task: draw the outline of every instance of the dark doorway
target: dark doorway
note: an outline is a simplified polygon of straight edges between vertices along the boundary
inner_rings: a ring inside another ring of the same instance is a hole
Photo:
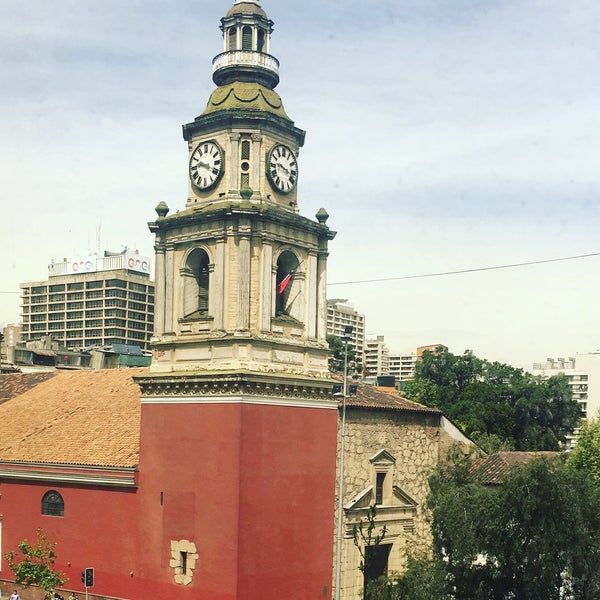
[[[365,551],[364,590],[363,596],[364,600],[368,600],[367,591],[368,583],[383,576],[387,576],[389,555],[393,544],[381,544],[376,546],[366,546]]]

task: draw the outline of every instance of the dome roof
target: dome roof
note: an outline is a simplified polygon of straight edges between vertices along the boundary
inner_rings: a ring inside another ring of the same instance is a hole
[[[257,0],[236,0],[234,5],[227,13],[226,17],[229,17],[240,14],[247,15],[258,15],[262,17],[267,18],[266,14],[259,4]]]
[[[236,81],[230,84],[219,87],[212,93],[203,115],[205,115],[223,110],[233,110],[237,109],[259,111],[265,111],[290,120],[284,109],[282,101],[279,95],[274,91],[257,83]]]

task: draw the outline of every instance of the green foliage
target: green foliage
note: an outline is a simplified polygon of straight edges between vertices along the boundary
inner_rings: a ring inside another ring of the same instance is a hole
[[[570,454],[568,462],[574,469],[587,471],[594,479],[600,485],[600,420],[597,419],[583,423],[577,441],[577,445]]]
[[[491,451],[502,449],[531,450],[558,450],[566,435],[579,425],[581,413],[578,403],[573,399],[567,378],[563,376],[555,376],[545,380],[511,366],[478,358],[469,351],[457,356],[438,347],[435,352],[425,351],[422,358],[417,364],[415,378],[403,385],[402,392],[405,396],[428,406],[439,408],[472,438],[481,441],[483,447]]]
[[[366,522],[360,519],[358,524],[354,524],[352,532],[353,542],[359,551],[361,558],[359,568],[364,575],[368,570],[369,566],[366,554],[366,547],[373,546],[379,546],[386,536],[387,530],[385,524],[381,529],[379,533],[375,533],[377,525],[376,520],[376,507],[371,505],[368,512]]]
[[[445,566],[447,591],[458,600],[528,600],[532,599],[557,600],[566,597],[582,600],[591,600],[600,596],[600,516],[597,510],[600,500],[600,489],[587,473],[571,469],[562,459],[548,460],[538,459],[514,470],[500,487],[485,486],[470,476],[466,460],[445,469],[440,469],[431,479],[431,493],[428,503],[431,510],[435,554],[438,566]]]
[[[25,588],[34,585],[39,586],[49,597],[54,598],[55,587],[64,585],[68,579],[63,574],[53,569],[56,556],[54,550],[57,543],[50,542],[42,529],[38,527],[37,534],[37,545],[31,545],[26,539],[18,543],[18,551],[7,552],[4,556],[15,575],[15,582]]]
[[[407,569],[403,575],[397,578],[392,587],[392,592],[397,595],[389,595],[389,600],[449,600],[453,597],[447,591],[446,579],[447,575],[445,562],[439,558],[419,557],[413,557],[409,555]]]
[[[330,371],[340,373],[344,371],[345,349],[345,344],[343,339],[334,335],[328,334],[326,337],[330,352],[329,365]],[[356,363],[356,353],[352,343],[348,343],[347,350],[348,354],[347,358],[348,362],[348,373],[350,373],[360,369],[360,365]]]

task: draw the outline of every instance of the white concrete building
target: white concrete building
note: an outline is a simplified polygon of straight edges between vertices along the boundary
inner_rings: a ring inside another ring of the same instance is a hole
[[[383,334],[375,336],[367,336],[365,340],[363,364],[364,375],[366,378],[390,375],[390,354],[385,342]]]
[[[63,347],[77,349],[92,345],[117,344],[132,344],[147,349],[154,326],[154,283],[150,280],[151,260],[136,253],[127,250],[117,253],[105,252],[103,256],[93,256],[50,263],[48,280],[24,283],[20,284],[22,292],[22,312],[21,335],[24,342],[40,339],[45,336],[49,336]]]
[[[600,407],[600,351],[590,353],[578,354],[574,357],[562,358],[547,358],[544,363],[534,363],[532,373],[546,377],[563,374],[567,377],[573,393],[573,397],[580,404],[583,416],[587,419],[598,418]],[[570,439],[568,445],[573,445],[573,439]]]
[[[352,335],[352,345],[355,350],[357,357],[362,357],[364,351],[365,331],[365,315],[358,312],[351,303],[344,299],[327,299],[327,334],[343,338],[346,326],[350,326],[353,328]]]
[[[406,354],[390,354],[389,359],[389,375],[393,375],[395,378],[397,383],[400,382],[412,379],[415,373],[415,367],[417,359],[417,353],[408,353]]]

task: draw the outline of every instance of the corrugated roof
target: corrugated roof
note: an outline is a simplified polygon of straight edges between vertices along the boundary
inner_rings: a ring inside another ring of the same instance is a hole
[[[82,371],[59,371],[55,373],[2,375],[0,381],[0,389],[6,389],[11,395],[0,406],[0,461],[13,461],[125,467],[137,466],[139,457],[140,408],[140,390],[132,377],[148,372],[144,368]],[[12,383],[4,378],[15,379]]]
[[[482,483],[489,485],[500,485],[516,465],[523,465],[536,458],[550,458],[560,456],[560,452],[543,451],[533,452],[503,451],[482,458],[475,462],[472,469],[475,474],[481,479]]]

